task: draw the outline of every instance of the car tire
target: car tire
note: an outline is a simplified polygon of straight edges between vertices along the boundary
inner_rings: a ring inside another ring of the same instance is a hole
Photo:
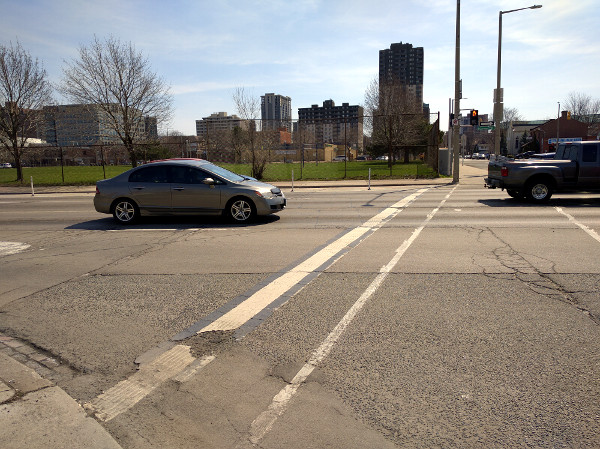
[[[528,183],[526,190],[527,199],[536,203],[542,203],[546,202],[551,198],[553,191],[551,183],[544,179],[537,179]]]
[[[113,211],[113,218],[120,224],[124,225],[128,225],[134,223],[138,220],[140,215],[138,206],[134,201],[125,198],[121,198],[114,202],[112,209]]]
[[[248,198],[239,197],[231,200],[227,205],[225,211],[227,218],[231,221],[235,223],[246,223],[250,222],[254,220],[256,216],[256,209],[253,203]]]

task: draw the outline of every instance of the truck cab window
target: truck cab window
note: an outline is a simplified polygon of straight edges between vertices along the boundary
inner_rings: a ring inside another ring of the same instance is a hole
[[[585,145],[583,147],[582,162],[585,162],[592,163],[597,161],[597,154],[598,152],[597,145]]]

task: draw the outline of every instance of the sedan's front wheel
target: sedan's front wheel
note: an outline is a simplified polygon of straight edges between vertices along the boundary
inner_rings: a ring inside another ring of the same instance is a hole
[[[251,221],[255,218],[256,212],[254,206],[250,201],[244,198],[236,198],[229,203],[226,212],[228,217],[233,221],[237,223],[246,223]]]
[[[119,199],[115,204],[113,208],[113,216],[115,220],[119,223],[124,225],[134,223],[139,217],[139,210],[137,206],[133,201],[126,199]]]

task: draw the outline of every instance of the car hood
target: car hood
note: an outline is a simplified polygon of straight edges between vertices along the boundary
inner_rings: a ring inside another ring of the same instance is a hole
[[[266,189],[271,191],[274,189],[280,190],[276,186],[256,180],[251,179],[243,182],[239,183],[240,185],[253,187],[259,189]]]

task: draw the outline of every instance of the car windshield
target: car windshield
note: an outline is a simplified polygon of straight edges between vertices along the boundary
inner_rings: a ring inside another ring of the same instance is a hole
[[[203,164],[202,167],[212,173],[232,182],[241,182],[248,179],[247,177],[243,177],[228,170],[213,164],[209,163],[207,164]]]

